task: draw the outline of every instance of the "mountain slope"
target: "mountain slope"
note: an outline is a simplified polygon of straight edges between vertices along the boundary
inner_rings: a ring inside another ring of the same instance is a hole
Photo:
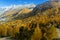
[[[38,5],[34,9],[31,7],[28,8],[26,7],[26,9],[19,9],[19,8],[15,9],[13,8],[13,10],[11,11],[10,9],[8,12],[7,11],[4,17],[7,17],[8,19],[10,18],[11,20],[16,20],[16,19],[23,19],[28,17],[30,17],[42,12],[44,12],[45,10],[51,9],[51,8],[55,7],[55,6],[54,7],[52,3],[54,3],[54,1],[48,1]],[[30,9],[33,9],[31,12]],[[19,9],[19,10],[18,9]],[[6,16],[7,15],[7,16]]]
[[[15,19],[23,19],[29,17],[36,15],[36,14],[44,11],[45,10],[52,8],[52,5],[50,1],[48,1],[42,4],[37,5],[32,11],[27,14],[21,14],[14,18]],[[46,5],[47,5],[47,6],[46,7]]]
[[[0,16],[0,20],[5,19],[10,18],[10,19],[18,15],[20,15],[21,12],[23,15],[24,12],[27,13],[31,11],[31,9],[32,11],[35,6],[34,4],[27,4],[29,5],[25,5],[23,6],[17,5],[16,7],[12,7],[8,10],[6,11],[1,15]],[[6,20],[4,20],[4,21],[5,21]]]

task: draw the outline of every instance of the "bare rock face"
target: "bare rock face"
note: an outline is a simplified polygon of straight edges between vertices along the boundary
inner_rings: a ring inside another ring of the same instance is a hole
[[[47,1],[47,2],[42,3],[44,4],[38,4],[33,10],[34,13],[41,11],[48,10],[46,9],[52,8],[52,6],[51,1]]]

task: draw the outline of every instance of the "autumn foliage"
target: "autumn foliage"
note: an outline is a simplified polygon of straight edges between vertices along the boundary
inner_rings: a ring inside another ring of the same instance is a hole
[[[0,25],[0,37],[6,37],[7,36],[18,39],[19,40],[54,40],[52,39],[57,38],[57,34],[58,36],[56,29],[58,25],[59,23],[60,25],[60,16],[59,12],[57,8],[51,8],[53,9],[49,9],[43,12],[39,13],[37,13],[37,15],[30,17],[20,20],[15,20],[1,24]],[[44,13],[45,13],[45,14],[44,15]]]

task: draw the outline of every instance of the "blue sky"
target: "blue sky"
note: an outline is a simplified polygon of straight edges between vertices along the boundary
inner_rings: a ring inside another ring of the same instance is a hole
[[[23,5],[24,4],[28,4],[32,3],[36,4],[40,4],[49,0],[0,0],[0,7],[5,6],[13,5],[17,5],[22,4]]]

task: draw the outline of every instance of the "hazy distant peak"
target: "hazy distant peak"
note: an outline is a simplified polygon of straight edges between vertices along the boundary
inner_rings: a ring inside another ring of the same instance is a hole
[[[34,8],[36,5],[32,3],[28,4],[21,5],[23,4],[15,5],[5,6],[0,8],[1,11],[3,9],[4,12],[2,14],[0,11],[0,15],[2,15],[6,13],[7,12],[11,11],[11,12],[15,10],[17,10],[17,11],[22,9],[25,8]]]
[[[23,7],[21,8],[26,7],[35,7],[36,5],[32,3],[33,4],[26,4],[22,5],[22,4],[17,5],[13,5],[1,7],[1,8],[5,9],[3,8],[7,8],[8,9],[13,7],[14,8]]]

